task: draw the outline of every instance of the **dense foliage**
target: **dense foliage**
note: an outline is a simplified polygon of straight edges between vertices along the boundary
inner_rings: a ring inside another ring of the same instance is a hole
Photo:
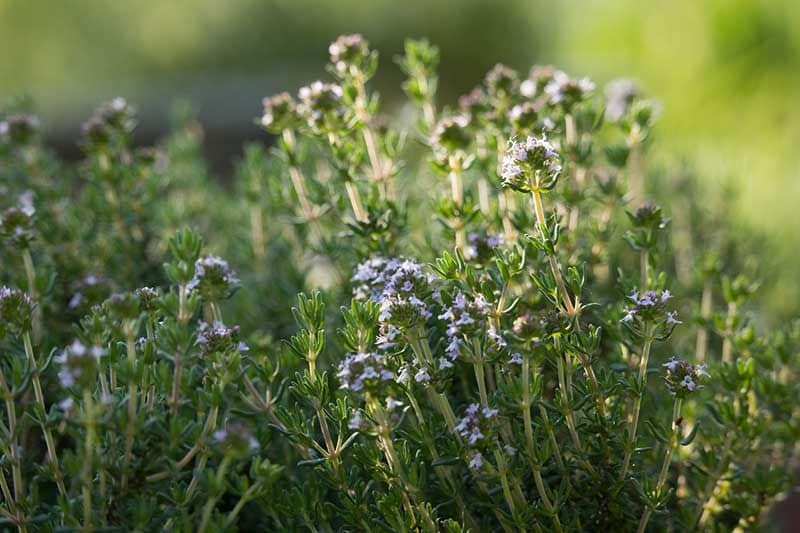
[[[329,47],[331,80],[265,99],[261,123],[278,140],[272,150],[248,146],[230,188],[211,181],[200,155],[202,129],[185,114],[175,114],[175,132],[156,148],[134,148],[135,111],[121,98],[104,105],[86,122],[80,143],[86,156],[77,166],[63,164],[42,144],[35,117],[11,111],[0,124],[1,201],[0,386],[6,409],[0,428],[2,520],[23,530],[69,529],[510,531],[759,529],[772,505],[792,487],[797,466],[800,322],[774,331],[759,331],[756,270],[762,249],[758,238],[737,230],[728,211],[683,171],[648,172],[647,156],[658,108],[629,81],[618,80],[601,91],[589,80],[537,65],[526,78],[499,64],[456,106],[440,108],[436,100],[438,51],[425,41],[409,41],[399,63],[410,105],[392,119],[379,114],[380,100],[367,88],[378,61],[363,38],[343,35]]]

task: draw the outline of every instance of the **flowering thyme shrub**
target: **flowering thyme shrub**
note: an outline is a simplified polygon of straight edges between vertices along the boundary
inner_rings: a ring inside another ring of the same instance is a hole
[[[550,67],[534,67],[526,77],[500,64],[454,106],[436,100],[438,50],[424,41],[409,41],[399,63],[416,125],[384,117],[368,83],[377,68],[377,55],[359,35],[339,37],[330,47],[332,79],[265,99],[261,125],[278,139],[273,149],[247,146],[231,188],[210,181],[199,153],[202,130],[190,117],[175,115],[175,132],[155,148],[133,148],[136,113],[123,98],[102,106],[86,123],[80,143],[86,155],[78,165],[64,165],[41,143],[39,120],[18,110],[0,121],[0,240],[0,392],[6,404],[0,427],[0,512],[5,527],[26,530],[333,530],[384,531],[742,530],[762,528],[772,505],[791,489],[797,469],[800,321],[765,331],[751,257],[764,253],[744,232],[732,232],[728,209],[715,209],[692,180],[670,171],[648,172],[646,162],[658,108],[629,81],[615,81],[605,89]]]

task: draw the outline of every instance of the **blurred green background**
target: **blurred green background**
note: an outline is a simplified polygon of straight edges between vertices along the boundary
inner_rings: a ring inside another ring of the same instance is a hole
[[[554,63],[573,73],[587,75],[602,83],[619,76],[632,77],[663,104],[656,159],[689,160],[709,186],[709,195],[733,182],[740,189],[739,201],[728,207],[741,213],[742,219],[770,233],[778,245],[774,257],[762,258],[765,264],[777,265],[792,280],[800,279],[800,217],[796,205],[800,199],[800,7],[798,0],[677,0],[644,2],[633,0],[547,2],[541,1],[437,0],[420,1],[286,0],[146,0],[113,2],[96,0],[0,0],[0,97],[3,101],[27,92],[34,100],[53,143],[66,155],[76,152],[75,141],[79,126],[99,101],[122,94],[142,112],[141,138],[155,138],[167,129],[169,108],[179,99],[191,101],[207,131],[206,148],[221,174],[246,139],[265,139],[253,123],[263,95],[294,88],[323,75],[327,44],[341,32],[362,32],[382,54],[382,68],[377,83],[390,102],[399,95],[399,72],[390,59],[401,51],[403,38],[426,36],[442,48],[442,103],[468,90],[496,62],[504,62],[525,72],[532,63]],[[795,298],[776,293],[774,300]]]

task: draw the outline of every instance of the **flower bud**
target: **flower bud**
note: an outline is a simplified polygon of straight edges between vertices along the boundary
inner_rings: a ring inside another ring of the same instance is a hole
[[[217,256],[207,256],[197,260],[195,264],[195,271],[194,276],[187,286],[190,291],[196,290],[206,302],[218,302],[230,297],[239,286],[240,281],[227,262]]]
[[[289,93],[284,92],[273,96],[264,98],[263,101],[264,112],[261,120],[261,124],[265,129],[271,133],[278,134],[287,129],[294,129],[300,124],[300,118],[298,114],[297,104]]]
[[[23,291],[3,286],[0,290],[0,339],[9,334],[18,336],[31,331],[32,318],[33,314],[34,304],[33,300]]]

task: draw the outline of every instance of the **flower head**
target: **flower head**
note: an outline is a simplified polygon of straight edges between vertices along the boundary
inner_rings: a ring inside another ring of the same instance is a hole
[[[464,257],[468,260],[476,260],[480,262],[485,262],[494,258],[494,251],[501,247],[503,243],[503,238],[502,234],[491,234],[485,231],[471,232],[467,234],[467,245],[464,251]]]
[[[321,134],[335,129],[344,124],[344,109],[342,101],[343,93],[341,86],[334,84],[324,83],[320,81],[315,81],[310,85],[302,88],[297,92],[301,103],[297,107],[297,111],[314,133]]]
[[[32,326],[32,320],[34,305],[33,300],[23,291],[4,286],[0,288],[0,339],[8,334],[19,336],[30,331]]]
[[[355,392],[366,391],[374,391],[381,388],[385,382],[390,382],[396,379],[396,373],[389,368],[387,355],[376,352],[362,352],[349,355],[340,363],[337,376],[341,382],[341,388]]]
[[[31,203],[25,204],[21,203],[20,207],[12,207],[7,209],[0,214],[0,238],[7,246],[18,249],[23,249],[27,248],[36,236],[34,225],[33,215],[35,211]]]
[[[516,93],[519,88],[519,76],[517,72],[503,64],[498,63],[487,73],[484,79],[484,84],[486,91],[490,98],[507,98]]]
[[[212,437],[213,443],[224,455],[235,458],[245,458],[253,454],[257,454],[260,448],[259,444],[254,436],[250,427],[239,422],[234,422],[229,424],[224,428],[215,431]]]
[[[528,136],[524,142],[510,140],[508,149],[501,166],[502,186],[525,192],[535,189],[546,190],[554,187],[562,169],[560,155],[544,135],[539,137]]]
[[[531,69],[528,78],[521,83],[520,90],[521,94],[528,98],[532,98],[537,97],[542,94],[546,85],[551,81],[556,70],[553,66],[547,65],[534,65]]]
[[[452,154],[460,151],[464,151],[468,148],[472,141],[472,136],[469,130],[470,118],[468,115],[455,115],[457,116],[446,117],[440,120],[435,126],[431,135],[430,142],[436,152],[443,154]]]
[[[469,447],[477,447],[489,440],[492,434],[492,426],[499,412],[495,409],[487,407],[481,407],[478,403],[473,403],[466,408],[464,416],[461,419],[455,429]]]
[[[260,123],[267,131],[277,134],[288,129],[295,129],[301,121],[298,112],[297,104],[292,96],[287,91],[273,96],[264,98],[262,102],[264,110]]]
[[[334,42],[330,44],[328,49],[330,56],[330,61],[337,75],[343,77],[362,74],[369,69],[371,59],[373,55],[369,48],[369,44],[360,34],[340,35]]]
[[[607,120],[613,123],[620,121],[627,113],[631,105],[639,94],[639,91],[635,83],[631,79],[622,78],[613,80],[606,85],[605,89],[606,105],[605,116]]]
[[[663,365],[666,370],[665,380],[668,388],[673,394],[679,397],[684,397],[691,393],[698,391],[702,388],[701,381],[709,375],[704,365],[695,365],[683,360],[673,358]]]
[[[595,84],[587,78],[573,78],[562,71],[555,71],[552,75],[552,79],[544,86],[544,92],[548,97],[551,104],[556,105],[560,105],[566,109],[570,108],[575,104],[582,100],[595,89]]]
[[[216,256],[206,256],[197,260],[195,264],[195,272],[191,281],[186,285],[190,291],[196,290],[205,301],[216,302],[229,298],[240,285],[239,279],[226,261]]]
[[[54,362],[60,365],[58,376],[61,384],[65,389],[76,385],[82,388],[89,387],[94,387],[96,374],[100,359],[108,353],[104,348],[98,345],[88,346],[76,339],[59,354],[54,358]]]
[[[427,301],[430,297],[433,276],[427,273],[422,265],[412,260],[395,258],[389,259],[376,257],[359,264],[352,278],[354,299],[370,299],[379,304],[380,312],[379,318],[384,335],[389,337],[387,341],[391,340],[398,332],[391,328],[406,328],[432,317]]]
[[[39,129],[40,125],[39,119],[35,116],[23,113],[16,113],[8,116],[0,122],[0,141],[7,140],[15,144],[26,144],[35,136]]]
[[[229,327],[220,322],[214,322],[212,325],[202,321],[198,329],[198,335],[196,344],[200,346],[201,354],[205,357],[215,354],[225,355],[237,352],[245,352],[249,350],[248,346],[240,340],[240,328],[237,326]]]
[[[88,145],[102,145],[107,143],[115,137],[130,135],[136,127],[136,114],[134,109],[123,97],[117,97],[97,108],[92,116],[83,124],[82,129]]]

